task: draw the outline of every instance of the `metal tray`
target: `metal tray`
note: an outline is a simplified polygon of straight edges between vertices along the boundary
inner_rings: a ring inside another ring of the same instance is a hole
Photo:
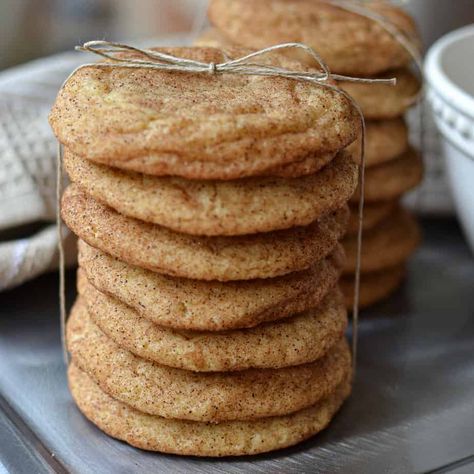
[[[365,313],[361,321],[357,380],[352,397],[325,432],[296,447],[270,454],[245,458],[205,459],[155,454],[134,449],[103,434],[85,419],[75,407],[67,390],[58,333],[57,280],[54,275],[45,276],[18,289],[0,295],[0,472],[23,473],[65,472],[82,473],[239,473],[383,473],[440,472],[474,473],[474,262],[455,223],[449,220],[424,221],[425,242],[411,263],[409,281],[391,300]],[[70,272],[68,281],[69,303],[74,296],[74,276]]]

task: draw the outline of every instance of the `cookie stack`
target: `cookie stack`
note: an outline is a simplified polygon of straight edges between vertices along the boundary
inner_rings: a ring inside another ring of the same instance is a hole
[[[196,44],[226,47],[232,44],[257,49],[280,43],[301,42],[313,47],[327,63],[333,73],[359,77],[397,78],[397,86],[343,82],[338,84],[357,101],[365,116],[367,128],[366,143],[366,174],[365,211],[360,306],[367,306],[384,298],[399,286],[405,273],[404,264],[418,245],[420,237],[419,227],[413,217],[401,209],[398,203],[402,195],[417,185],[422,179],[422,164],[420,156],[408,143],[408,130],[403,116],[407,108],[412,105],[421,85],[409,68],[411,58],[402,45],[373,20],[344,10],[324,1],[308,0],[210,0],[209,15],[213,27],[198,40]],[[413,21],[403,10],[385,1],[365,2],[364,7],[383,17],[417,46],[419,41]],[[348,307],[352,307],[356,253],[357,211],[358,192],[352,199],[350,232],[344,243],[348,256],[342,284]],[[299,55],[298,59],[309,64],[307,56]]]
[[[180,454],[215,456],[253,454],[292,445],[324,429],[349,393],[352,373],[349,347],[344,337],[348,317],[337,282],[344,266],[344,253],[339,242],[348,225],[349,213],[347,204],[357,185],[357,164],[347,147],[360,135],[360,118],[350,101],[334,91],[306,83],[275,77],[167,72],[150,69],[103,68],[91,65],[76,72],[60,91],[49,120],[64,150],[64,166],[72,182],[62,197],[62,217],[79,239],[78,296],[67,323],[67,343],[72,359],[68,374],[71,392],[82,413],[106,433],[143,449]],[[222,61],[222,52],[211,48],[177,48],[164,52],[209,63]],[[266,57],[261,61],[298,71],[301,65],[285,57]],[[229,49],[228,57],[240,57],[248,52]]]

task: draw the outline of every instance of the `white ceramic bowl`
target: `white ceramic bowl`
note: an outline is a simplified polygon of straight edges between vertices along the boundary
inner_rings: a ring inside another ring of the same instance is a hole
[[[432,108],[436,124],[441,132],[443,149],[446,161],[448,177],[459,219],[474,253],[474,24],[450,33],[439,40],[430,48],[425,63],[425,73],[427,84],[427,96]]]

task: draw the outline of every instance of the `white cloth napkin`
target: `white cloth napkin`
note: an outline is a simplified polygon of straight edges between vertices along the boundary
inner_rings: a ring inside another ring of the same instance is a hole
[[[72,70],[84,60],[77,53],[67,53],[29,63],[6,71],[0,74],[0,238],[3,231],[27,224],[35,222],[44,222],[43,228],[31,235],[17,240],[0,241],[0,290],[15,286],[46,271],[57,268],[58,255],[57,248],[58,240],[54,223],[56,210],[56,142],[47,120],[49,111],[61,84]],[[75,248],[69,236],[66,256],[68,264],[75,261]]]

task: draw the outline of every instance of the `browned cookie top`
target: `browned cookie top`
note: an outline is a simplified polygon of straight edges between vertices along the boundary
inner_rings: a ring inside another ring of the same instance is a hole
[[[225,237],[213,237],[193,236],[172,231],[166,228],[123,216],[112,209],[96,201],[72,184],[66,190],[62,199],[62,215],[66,223],[74,233],[90,244],[128,263],[160,273],[194,279],[227,281],[232,280],[247,280],[257,278],[270,278],[309,268],[317,261],[331,253],[346,230],[349,211],[347,206],[327,215],[307,226],[272,232],[241,236]]]
[[[98,291],[89,283],[82,272],[78,272],[78,285],[81,298],[78,303],[86,305],[89,316],[102,331],[121,347],[126,349],[138,356],[157,363],[172,367],[200,372],[236,371],[252,368],[281,368],[311,362],[323,356],[343,336],[347,323],[347,318],[342,296],[338,289],[332,291],[318,308],[275,322],[260,325],[254,328],[219,332],[197,331],[178,331],[159,326],[116,299]]]
[[[250,75],[167,72],[150,69],[101,68],[97,66],[90,66],[77,71],[60,91],[50,116],[50,123],[58,139],[74,153],[108,165],[155,175],[168,175],[181,174],[190,177],[205,177],[201,164],[215,163],[222,168],[222,177],[245,176],[247,168],[253,174],[256,161],[263,168],[270,168],[301,160],[309,155],[333,153],[346,146],[356,138],[359,128],[359,118],[352,104],[338,92],[309,83],[282,78]],[[212,48],[173,48],[164,51],[182,57],[217,63],[223,61],[222,52]],[[276,54],[254,60],[295,70],[302,70],[302,65]],[[230,57],[238,57],[248,52],[234,49],[227,52]]]
[[[340,275],[345,258],[341,246],[337,245],[335,250],[330,256],[315,263],[307,270],[276,278],[234,282],[201,281],[167,276],[129,265],[90,246],[83,241],[79,241],[79,264],[90,282],[100,291],[112,296],[132,308],[143,317],[159,325],[180,330],[217,331],[232,329],[254,327],[265,322],[278,320],[319,306],[326,295],[335,285]]]
[[[315,49],[328,64],[333,72],[356,75],[370,75],[405,65],[410,61],[410,57],[402,45],[378,23],[355,13],[351,13],[322,1],[310,0],[211,0],[209,10],[209,16],[213,24],[219,29],[219,33],[231,43],[251,48],[261,48],[280,43],[291,42],[302,42]],[[415,38],[414,43],[419,42],[413,20],[401,9],[387,2],[376,1],[363,4],[370,10],[381,15],[403,33]]]
[[[329,212],[339,208],[347,202],[356,188],[358,174],[357,167],[349,153],[342,152],[330,163],[317,173],[298,178],[251,178],[227,181],[210,181],[190,180],[174,177],[152,177],[141,174],[122,171],[91,162],[77,155],[66,154],[64,160],[66,169],[72,181],[97,200],[108,205],[124,215],[163,226],[179,232],[196,235],[243,235],[307,225]]]

